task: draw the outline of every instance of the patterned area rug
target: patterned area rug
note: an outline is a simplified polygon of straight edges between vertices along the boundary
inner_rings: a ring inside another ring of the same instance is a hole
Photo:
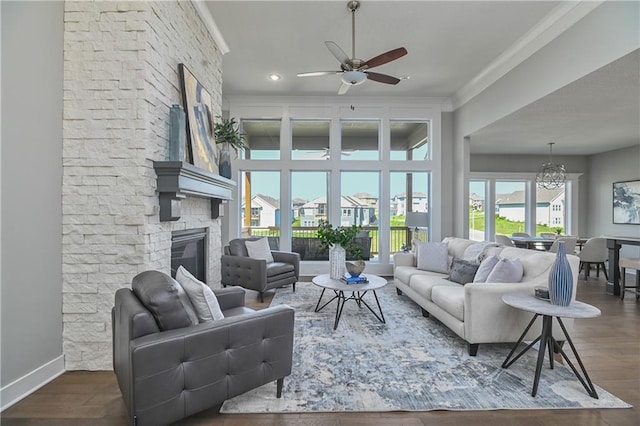
[[[310,283],[298,283],[296,294],[289,288],[279,289],[271,305],[288,304],[296,309],[293,372],[284,381],[283,397],[277,400],[274,382],[227,401],[220,411],[224,413],[258,413],[356,411],[397,411],[598,408],[629,408],[629,404],[596,386],[600,399],[590,398],[568,367],[556,363],[552,371],[546,358],[536,398],[531,395],[537,352],[531,350],[507,369],[500,368],[511,347],[506,344],[480,345],[477,357],[469,357],[465,343],[435,319],[422,317],[420,308],[405,296],[397,296],[392,283],[377,292],[387,324],[380,323],[366,308],[358,308],[354,301],[347,301],[337,330],[333,330],[335,301],[317,314],[313,311],[322,290]],[[364,297],[375,308],[375,301],[371,293]]]

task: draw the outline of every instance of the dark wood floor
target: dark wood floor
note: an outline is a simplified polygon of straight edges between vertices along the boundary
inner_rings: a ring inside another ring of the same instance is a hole
[[[284,414],[262,415],[220,415],[215,408],[199,414],[179,424],[186,425],[258,426],[263,425],[343,426],[348,425],[449,425],[471,424],[480,425],[594,425],[637,426],[640,422],[640,374],[640,303],[629,293],[624,301],[604,293],[605,280],[593,278],[579,281],[578,299],[599,307],[603,314],[599,318],[575,321],[574,341],[593,382],[634,406],[632,409],[570,410],[536,410],[464,412],[437,411],[433,412],[359,413]],[[20,402],[3,412],[0,419],[3,426],[27,425],[67,426],[80,425],[127,425],[125,409],[113,372],[68,372]],[[257,303],[255,292],[247,295],[247,303],[255,307],[269,306],[271,295],[261,304]]]

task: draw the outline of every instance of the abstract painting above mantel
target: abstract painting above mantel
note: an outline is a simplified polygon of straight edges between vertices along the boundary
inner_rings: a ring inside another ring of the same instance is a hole
[[[632,180],[634,181],[613,182],[613,224],[640,224],[640,180]]]
[[[184,64],[179,64],[179,69],[184,109],[187,116],[187,131],[189,155],[194,165],[199,168],[212,173],[218,174],[217,149],[213,140],[213,99],[209,93],[189,70]]]

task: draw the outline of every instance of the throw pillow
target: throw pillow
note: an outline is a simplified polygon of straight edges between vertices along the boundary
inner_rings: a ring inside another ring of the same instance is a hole
[[[448,247],[447,243],[433,242],[429,242],[425,243],[417,243],[417,269],[448,274],[448,267],[449,263],[448,256]]]
[[[480,264],[484,259],[487,248],[492,247],[497,245],[493,242],[489,241],[483,241],[471,245],[466,248],[461,258],[465,260],[473,263]]]
[[[198,319],[190,300],[183,289],[178,282],[168,275],[159,271],[152,270],[143,272],[135,276],[132,281],[132,290],[147,310],[149,310],[154,317],[158,326],[162,331],[182,328],[198,324]]]
[[[486,282],[491,283],[515,283],[520,282],[523,276],[523,268],[520,259],[501,259],[495,266],[487,278]]]
[[[474,277],[479,267],[479,265],[462,259],[454,258],[452,264],[449,280],[463,285],[468,283],[473,282]]]
[[[224,317],[216,297],[210,287],[197,279],[182,266],[179,267],[176,274],[176,279],[184,289],[188,296],[195,310],[200,323],[223,319]]]
[[[481,262],[473,280],[474,283],[482,283],[486,282],[487,278],[495,266],[500,260],[498,256],[494,255],[486,258]]]
[[[247,240],[245,243],[249,257],[256,259],[264,259],[268,263],[274,262],[269,245],[267,237],[253,241]]]

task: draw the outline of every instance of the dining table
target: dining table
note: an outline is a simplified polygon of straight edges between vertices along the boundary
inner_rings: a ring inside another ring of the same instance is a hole
[[[533,249],[538,249],[549,250],[555,241],[557,239],[555,238],[535,237],[512,236],[509,237],[516,247],[522,248]],[[576,245],[580,250],[589,238],[578,238]]]
[[[620,296],[620,270],[619,266],[620,252],[621,247],[624,245],[640,246],[640,238],[635,237],[617,236],[604,236],[607,240],[607,247],[609,251],[608,260],[608,266],[609,270],[608,275],[608,280],[606,288],[606,292],[615,296]]]
[[[513,236],[509,237],[516,247],[522,248],[533,249],[542,248],[545,250],[549,250],[549,249],[555,240],[555,238],[533,237]]]

